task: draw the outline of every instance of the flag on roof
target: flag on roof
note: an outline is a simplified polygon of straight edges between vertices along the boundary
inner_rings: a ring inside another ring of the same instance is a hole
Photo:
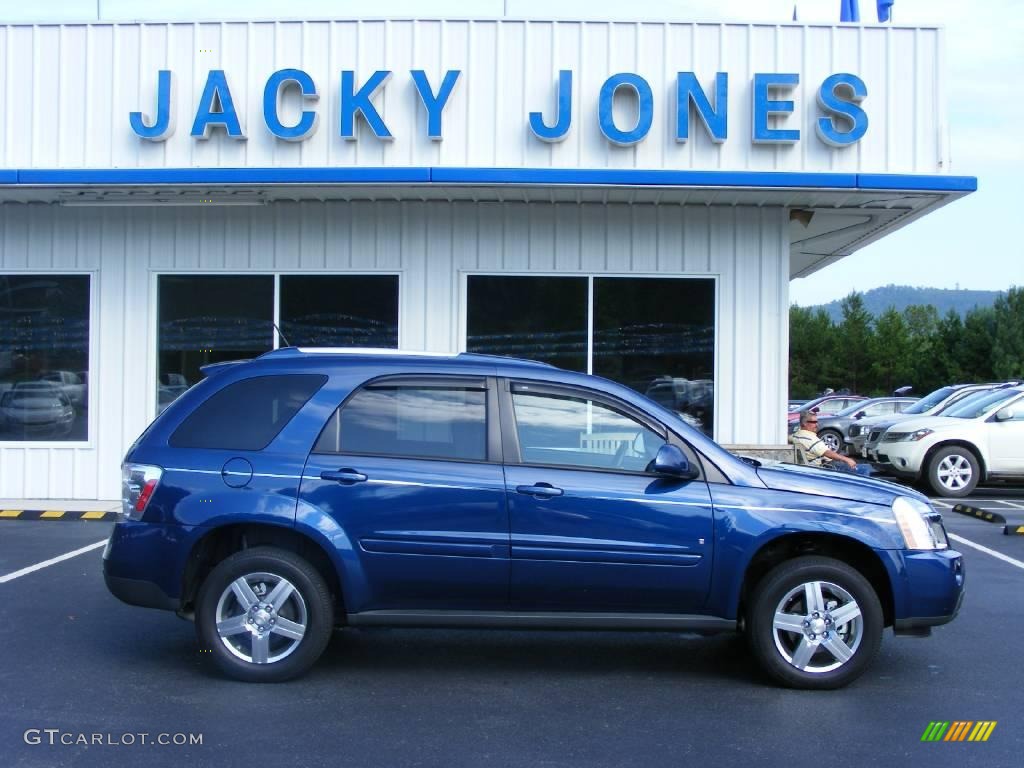
[[[840,22],[859,22],[860,20],[858,0],[841,0],[840,17]]]
[[[895,0],[877,0],[877,13],[879,22],[886,22],[891,20],[891,8],[894,4]]]

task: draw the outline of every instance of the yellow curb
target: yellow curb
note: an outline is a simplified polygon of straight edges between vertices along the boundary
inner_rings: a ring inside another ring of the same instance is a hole
[[[20,516],[22,512],[21,510],[0,510],[0,518],[15,518]]]
[[[44,512],[40,515],[40,519],[48,519],[64,517],[65,511],[55,510],[49,510]]]
[[[107,513],[104,511],[89,511],[81,514],[81,519],[88,520],[98,519],[102,519]]]

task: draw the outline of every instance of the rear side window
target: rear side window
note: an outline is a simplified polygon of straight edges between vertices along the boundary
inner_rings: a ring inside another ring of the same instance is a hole
[[[331,417],[313,450],[318,453],[348,453],[466,461],[486,461],[487,454],[486,391],[482,388],[442,386],[374,386],[359,391]]]
[[[235,450],[262,450],[272,441],[303,406],[328,381],[324,375],[279,375],[255,377],[236,382],[222,389],[209,398],[187,417],[171,436],[169,442],[172,447]]]

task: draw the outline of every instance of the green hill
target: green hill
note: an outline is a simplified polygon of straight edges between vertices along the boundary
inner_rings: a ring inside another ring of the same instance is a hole
[[[890,285],[865,291],[862,295],[866,309],[874,316],[878,316],[891,306],[902,312],[909,305],[934,305],[940,316],[952,309],[963,317],[967,312],[977,306],[991,306],[1002,292],[995,291],[949,289]],[[841,319],[841,301],[837,300],[821,306],[837,324]]]

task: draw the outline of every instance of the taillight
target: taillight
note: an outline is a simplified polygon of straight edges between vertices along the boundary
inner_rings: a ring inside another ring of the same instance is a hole
[[[140,520],[144,513],[159,483],[163,471],[160,467],[148,465],[134,464],[125,462],[122,466],[122,513],[125,520]]]

